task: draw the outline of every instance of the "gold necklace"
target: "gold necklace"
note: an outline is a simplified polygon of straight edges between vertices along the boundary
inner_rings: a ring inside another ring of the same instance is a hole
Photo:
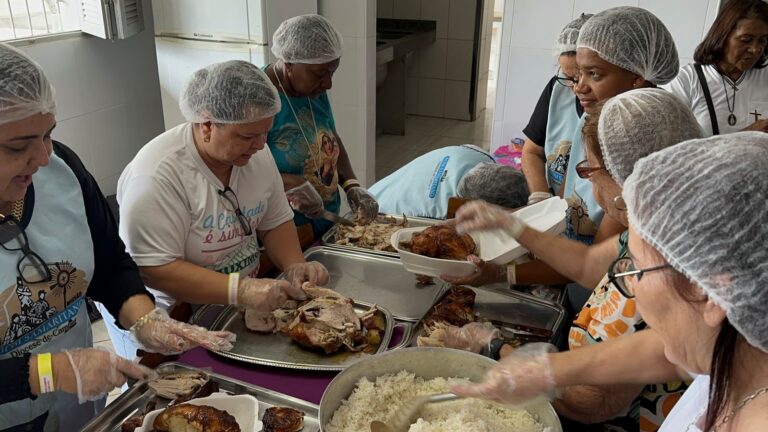
[[[768,392],[768,387],[764,387],[759,389],[750,395],[746,397],[733,409],[729,412],[719,421],[714,425],[713,430],[715,431],[719,431],[721,427],[725,425],[737,412],[747,404],[752,401],[756,398]]]
[[[22,198],[16,201],[12,204],[12,209],[11,214],[17,221],[21,221],[22,215],[23,215],[24,203],[24,197],[22,197]]]

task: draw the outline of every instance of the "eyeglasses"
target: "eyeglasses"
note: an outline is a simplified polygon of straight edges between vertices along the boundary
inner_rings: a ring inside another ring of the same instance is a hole
[[[223,197],[225,201],[229,204],[230,208],[235,214],[237,218],[245,236],[250,236],[252,232],[250,221],[242,212],[240,208],[239,201],[236,195],[232,189],[228,186],[224,189],[218,191],[218,194]]]
[[[614,284],[625,297],[630,298],[634,298],[634,285],[641,280],[644,274],[650,272],[664,269],[672,267],[668,264],[644,269],[636,269],[633,261],[631,257],[625,256],[614,261],[611,265],[608,272],[608,278],[610,282]],[[637,279],[633,281],[629,280],[632,277]]]
[[[603,166],[597,167],[590,167],[587,160],[583,160],[576,165],[575,169],[578,176],[583,179],[587,179],[591,178],[593,174],[599,171],[607,169]]]
[[[52,276],[48,267],[44,260],[30,248],[28,238],[24,229],[18,221],[12,216],[5,216],[0,213],[0,246],[7,251],[21,251],[23,255],[19,260],[17,264],[17,271],[22,280],[28,284],[33,284],[45,282],[52,280]]]
[[[578,77],[573,77],[565,76],[562,72],[559,67],[556,75],[556,79],[559,84],[569,88],[573,88],[578,82]]]

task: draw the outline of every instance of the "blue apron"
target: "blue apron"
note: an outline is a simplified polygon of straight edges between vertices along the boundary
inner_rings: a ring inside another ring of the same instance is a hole
[[[573,137],[577,132],[580,121],[575,105],[575,95],[571,89],[562,85],[555,83],[552,89],[549,107],[546,131],[546,139],[544,146],[546,161],[546,175],[548,184],[554,195],[559,195],[569,162],[569,154]]]

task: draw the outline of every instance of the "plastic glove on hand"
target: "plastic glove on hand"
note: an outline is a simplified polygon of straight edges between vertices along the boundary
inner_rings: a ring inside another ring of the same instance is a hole
[[[372,222],[378,214],[378,204],[374,197],[364,188],[356,186],[349,189],[346,193],[351,210],[356,214],[358,223],[363,225]]]
[[[501,336],[501,332],[490,323],[485,323],[473,322],[460,327],[450,325],[436,331],[442,330],[443,334],[441,336],[445,347],[463,350],[478,353],[494,339]]]
[[[301,288],[305,281],[317,286],[326,286],[330,280],[329,274],[326,268],[318,262],[314,261],[299,263],[295,263],[289,266],[286,270],[286,277],[293,287]]]
[[[296,287],[286,280],[247,278],[241,280],[238,287],[237,300],[237,306],[243,309],[252,309],[257,312],[264,313],[268,313],[280,307],[290,298],[298,300],[305,300],[306,294],[300,287]]]
[[[555,347],[549,344],[542,343],[526,344],[500,360],[486,375],[483,383],[460,386],[455,386],[450,390],[458,396],[481,398],[516,407],[522,407],[555,398],[557,393],[554,378],[554,374],[551,368],[548,354],[557,351]]]
[[[456,229],[459,234],[463,234],[471,231],[501,229],[507,232],[517,239],[527,226],[515,216],[503,208],[483,201],[472,201],[460,207],[456,213]]]
[[[156,375],[153,370],[118,356],[112,352],[101,349],[89,348],[64,351],[71,369],[66,371],[59,370],[55,371],[56,375],[55,381],[57,390],[77,394],[79,403],[96,400],[106,397],[111,390],[124,384],[128,378],[139,379],[151,378]]]
[[[506,266],[504,266],[485,261],[474,255],[468,255],[467,260],[475,265],[475,272],[466,276],[459,276],[441,275],[440,277],[443,281],[448,282],[454,285],[468,285],[477,287],[489,284],[506,281],[507,277]]]
[[[214,332],[201,327],[177,321],[169,317],[166,311],[161,309],[154,309],[153,311],[141,318],[131,327],[130,331],[142,349],[148,352],[155,352],[167,355],[182,353],[196,346],[201,346],[207,349],[217,351],[230,351],[237,336],[233,333],[224,331]]]
[[[324,209],[324,204],[322,199],[318,192],[310,183],[305,181],[305,182],[296,187],[286,191],[286,195],[292,208],[297,211],[310,218],[319,218],[322,216]]]

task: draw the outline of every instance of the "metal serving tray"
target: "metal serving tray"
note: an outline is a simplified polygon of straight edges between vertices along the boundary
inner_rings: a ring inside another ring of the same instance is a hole
[[[396,320],[418,322],[433,304],[440,292],[440,285],[419,285],[414,274],[407,271],[399,259],[378,254],[362,253],[358,250],[346,250],[328,247],[316,247],[306,250],[304,256],[307,261],[316,261],[324,265],[329,272],[331,280],[328,286],[343,295],[356,300],[380,305],[391,311]]]
[[[235,306],[228,306],[220,314],[211,325],[210,329],[214,331],[229,331],[237,334],[237,339],[232,350],[226,352],[220,351],[211,351],[218,355],[247,363],[296,369],[326,371],[339,371],[371,354],[360,352],[355,353],[343,351],[329,355],[304,348],[295,343],[288,335],[276,333],[272,334],[265,334],[253,332],[246,328],[242,314]],[[393,318],[391,314],[385,307],[375,306],[384,314],[386,326],[381,342],[374,353],[387,351],[394,327],[399,325]],[[354,308],[359,314],[370,309],[371,304],[359,302],[355,302]],[[391,349],[396,349],[405,345],[409,336],[410,324],[401,343]]]
[[[393,257],[399,257],[398,252],[380,251],[361,247],[346,245],[340,245],[336,244],[339,225],[335,225],[322,236],[321,241],[323,246],[352,251],[362,252]],[[431,226],[441,222],[441,220],[406,216],[408,227],[422,227]],[[376,219],[379,221],[384,218],[392,218],[398,223],[402,223],[404,216],[400,215],[381,215]],[[355,218],[350,212],[346,217],[351,220]]]
[[[271,390],[233,379],[214,373],[202,370],[218,383],[221,391],[233,394],[249,394],[255,396],[259,402],[259,411],[258,418],[261,419],[266,409],[275,406],[289,407],[305,412],[303,432],[316,432],[320,430],[318,419],[318,406],[314,404]],[[154,394],[145,381],[140,381],[130,388],[108,406],[101,414],[86,425],[82,432],[120,432],[122,423],[144,408]],[[157,368],[158,373],[186,371],[199,371],[201,370],[177,363],[165,363]],[[158,402],[164,399],[157,398]],[[159,404],[157,408],[163,408]]]

